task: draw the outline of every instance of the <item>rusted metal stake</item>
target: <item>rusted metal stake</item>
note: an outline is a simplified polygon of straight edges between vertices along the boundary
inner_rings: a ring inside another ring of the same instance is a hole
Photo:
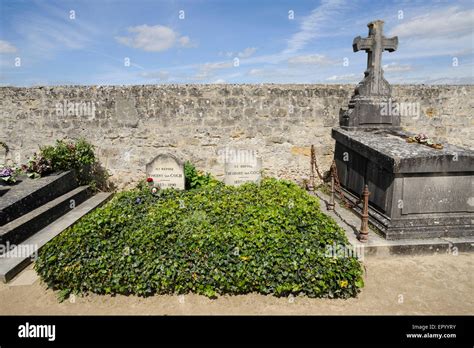
[[[309,183],[308,181],[307,187],[308,191],[314,191],[314,177],[312,174],[310,177]]]
[[[335,162],[333,162],[331,166],[331,191],[330,200],[327,207],[328,210],[334,210],[335,208],[335,175],[334,170]]]
[[[311,154],[310,163],[311,167],[310,174],[310,179],[308,185],[308,190],[310,191],[314,191],[315,182],[314,179],[314,145],[311,145]]]
[[[361,226],[358,237],[358,240],[364,243],[368,241],[368,234],[369,230],[368,229],[368,207],[369,197],[370,193],[368,189],[368,185],[365,185],[364,189],[362,193],[363,207],[361,219]]]

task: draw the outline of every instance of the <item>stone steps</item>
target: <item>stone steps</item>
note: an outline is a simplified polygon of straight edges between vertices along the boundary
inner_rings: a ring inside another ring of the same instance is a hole
[[[74,171],[67,171],[50,175],[36,179],[30,179],[25,176],[20,182],[13,187],[5,186],[1,186],[2,192],[0,199],[0,227],[10,222],[52,200],[72,190],[77,187],[77,181]]]
[[[6,224],[0,227],[0,245],[6,245],[19,244],[29,237],[72,209],[86,200],[91,194],[90,186],[80,186],[52,200]]]
[[[37,254],[39,249],[67,228],[71,226],[75,223],[82,217],[107,201],[112,195],[112,193],[98,193],[72,209],[68,212],[34,234],[4,254],[0,256],[0,280],[5,283],[10,280],[30,263],[32,262]],[[78,194],[84,190],[84,187],[80,187],[74,190]]]

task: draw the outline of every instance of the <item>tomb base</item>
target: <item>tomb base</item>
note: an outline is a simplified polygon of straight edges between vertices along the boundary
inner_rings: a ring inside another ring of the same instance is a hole
[[[334,127],[332,137],[336,140],[335,157],[339,179],[344,193],[349,200],[355,201],[360,195],[365,184],[369,185],[369,221],[380,230],[386,239],[417,239],[422,238],[474,236],[474,151],[445,143],[443,149],[435,149],[422,144],[406,142],[406,138],[415,134],[394,130],[363,130],[349,131]]]

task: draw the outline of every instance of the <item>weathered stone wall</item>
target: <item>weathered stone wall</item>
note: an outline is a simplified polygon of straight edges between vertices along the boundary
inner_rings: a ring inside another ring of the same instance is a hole
[[[170,152],[185,160],[192,160],[198,167],[223,178],[224,166],[221,154],[227,148],[255,150],[262,156],[264,172],[268,175],[299,180],[308,177],[310,145],[315,144],[320,167],[327,169],[332,159],[334,143],[331,137],[331,127],[338,125],[339,109],[347,104],[354,89],[354,85],[189,85],[84,87],[80,86],[23,88],[0,87],[1,118],[0,139],[10,147],[9,162],[24,163],[40,145],[52,144],[54,140],[66,137],[84,137],[95,145],[101,162],[113,174],[112,178],[121,188],[144,177],[145,165],[158,153],[164,151]],[[419,103],[420,115],[402,116],[402,124],[407,130],[425,133],[440,141],[449,141],[458,145],[474,148],[473,116],[474,98],[474,86],[432,86],[405,85],[393,87],[393,99],[399,102]]]

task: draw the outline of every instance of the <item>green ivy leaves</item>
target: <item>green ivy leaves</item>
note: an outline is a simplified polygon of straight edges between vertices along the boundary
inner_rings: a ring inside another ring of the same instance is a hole
[[[191,162],[187,161],[184,166],[185,182],[185,189],[191,189],[198,188],[204,186],[208,186],[212,187],[222,185],[222,183],[211,176],[210,172],[205,174],[197,170]]]
[[[303,294],[310,297],[334,297],[345,298],[356,295],[363,285],[361,264],[353,257],[335,258],[325,255],[327,244],[348,245],[343,232],[332,219],[324,215],[319,209],[318,201],[291,182],[265,178],[259,185],[250,183],[237,187],[205,184],[188,191],[162,190],[156,195],[152,195],[147,187],[117,194],[112,201],[88,215],[50,242],[42,249],[35,267],[42,278],[51,287],[62,290],[61,297],[66,293],[94,292],[101,294],[133,294],[137,295],[198,293],[212,298],[224,294],[243,294],[253,292],[283,296]]]

